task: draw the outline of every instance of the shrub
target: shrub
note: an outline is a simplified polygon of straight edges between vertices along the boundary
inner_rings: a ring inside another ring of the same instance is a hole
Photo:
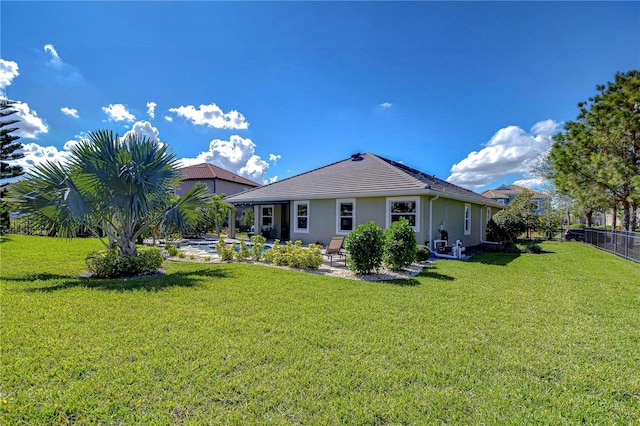
[[[239,249],[235,254],[235,258],[239,261],[243,261],[250,258],[252,253],[251,254],[251,250],[247,247],[245,242],[241,239]]]
[[[145,248],[137,251],[136,253],[128,255],[122,255],[117,250],[99,251],[90,253],[86,259],[87,267],[93,276],[99,278],[115,278],[127,276],[146,275],[155,273],[160,267],[163,261],[162,252],[156,248]]]
[[[389,228],[384,231],[383,261],[386,267],[394,271],[398,271],[412,263],[415,259],[417,242],[415,232],[406,218],[401,218],[399,221],[393,222]]]
[[[184,252],[180,251],[178,253],[178,257],[182,259],[184,259],[186,256]]]
[[[260,235],[255,235],[251,237],[251,239],[253,245],[251,251],[251,257],[254,261],[258,262],[262,260],[264,248],[266,240],[267,239]]]
[[[431,255],[431,250],[425,245],[417,245],[416,247],[416,251],[415,260],[419,262],[421,262],[425,261],[429,259]]]
[[[526,223],[519,218],[507,211],[500,211],[494,215],[489,221],[487,225],[487,234],[489,240],[499,242],[503,244],[514,242],[519,235],[526,231]]]
[[[517,245],[517,247],[519,251],[525,253],[538,254],[542,253],[542,249],[540,245],[536,243],[529,243],[527,244],[521,244]]]
[[[383,247],[383,232],[381,227],[372,221],[360,225],[345,238],[345,248],[349,254],[347,261],[349,268],[360,274],[367,274],[378,269],[382,265]]]
[[[223,238],[219,238],[218,242],[216,244],[216,250],[222,261],[228,261],[233,260],[235,253],[235,247],[226,245]]]
[[[299,240],[294,243],[289,240],[284,246],[279,244],[279,240],[276,240],[272,248],[263,254],[265,262],[274,264],[280,266],[288,266],[299,269],[312,270],[317,270],[322,263],[321,245],[312,244],[307,247],[302,247],[302,242]]]
[[[166,248],[168,254],[173,257],[174,256],[178,255],[178,251],[177,247],[170,245]]]

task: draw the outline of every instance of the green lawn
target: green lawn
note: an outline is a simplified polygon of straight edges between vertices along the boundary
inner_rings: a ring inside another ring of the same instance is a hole
[[[580,243],[545,243],[543,255],[478,255],[470,261],[438,261],[413,280],[376,283],[333,278],[255,265],[165,262],[166,275],[149,278],[120,280],[81,279],[86,252],[101,247],[96,240],[58,240],[42,237],[0,236],[1,316],[0,425],[73,423],[80,424],[422,424],[442,423],[469,424],[635,424],[640,418],[640,266]]]

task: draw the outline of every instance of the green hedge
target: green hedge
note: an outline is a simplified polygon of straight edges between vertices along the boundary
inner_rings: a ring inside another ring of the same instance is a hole
[[[115,278],[128,276],[149,275],[157,272],[164,260],[161,251],[157,248],[140,248],[136,253],[129,255],[122,255],[117,250],[99,251],[91,252],[86,259],[86,263],[89,270],[93,277],[102,278]]]

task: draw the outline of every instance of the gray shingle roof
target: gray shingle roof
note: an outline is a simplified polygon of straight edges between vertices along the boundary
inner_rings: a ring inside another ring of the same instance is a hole
[[[369,153],[355,155],[349,158],[267,185],[227,197],[228,202],[236,204],[253,204],[308,199],[346,198],[376,196],[411,195],[440,195],[446,198],[452,198],[482,204],[499,206],[496,202],[471,191],[452,184],[433,176],[388,159]]]

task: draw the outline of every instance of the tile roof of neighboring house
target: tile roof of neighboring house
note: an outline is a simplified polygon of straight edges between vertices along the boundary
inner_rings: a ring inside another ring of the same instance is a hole
[[[218,179],[231,182],[234,182],[253,187],[258,187],[260,184],[216,166],[209,163],[203,163],[185,167],[180,169],[183,176],[183,180],[193,180],[214,179]]]
[[[516,185],[512,184],[513,185],[503,185],[495,189],[486,190],[480,194],[484,196],[493,199],[510,199],[521,193],[526,190],[532,191],[534,198],[549,198],[549,196],[543,193]]]
[[[253,204],[308,199],[346,198],[355,197],[403,195],[435,195],[482,204],[502,206],[496,202],[473,192],[399,163],[370,153],[355,155],[343,160],[267,185],[227,197],[227,201],[237,204]]]

